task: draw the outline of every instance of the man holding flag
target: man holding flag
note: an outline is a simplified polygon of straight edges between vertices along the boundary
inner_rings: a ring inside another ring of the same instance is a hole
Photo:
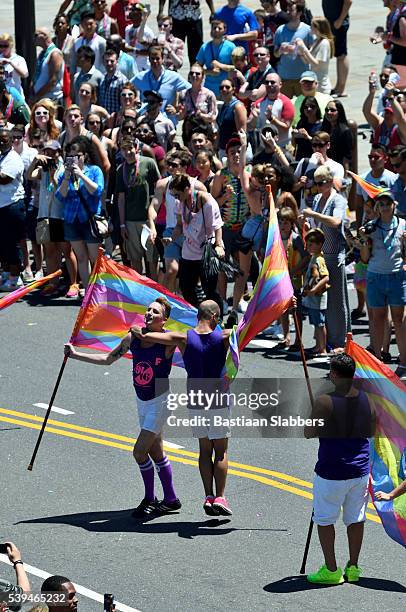
[[[367,503],[370,460],[370,448],[369,439],[375,432],[375,414],[364,391],[355,388],[353,382],[356,366],[354,359],[344,352],[332,358],[330,364],[330,378],[335,388],[332,393],[320,396],[316,401],[312,410],[311,419],[321,420],[322,426],[305,426],[304,433],[306,438],[319,437],[319,449],[313,486],[314,504],[314,514],[313,521],[318,527],[318,534],[324,557],[326,563],[316,572],[307,576],[307,580],[312,583],[328,585],[343,584],[345,575],[349,582],[358,582],[361,572],[358,561],[362,544]],[[349,548],[349,560],[344,571],[337,566],[335,554],[335,524],[339,515],[343,506],[343,521],[346,526]]]
[[[80,361],[102,365],[110,365],[131,351],[133,359],[133,381],[137,399],[139,422],[141,430],[134,447],[133,454],[141,472],[145,489],[144,498],[131,515],[136,518],[147,518],[157,511],[166,512],[181,509],[181,504],[175,493],[172,480],[172,467],[163,450],[162,429],[168,415],[167,400],[169,388],[169,378],[175,346],[166,346],[138,338],[130,331],[125,336],[119,345],[109,353],[86,353],[77,351],[71,343],[65,344],[65,355]],[[159,297],[147,307],[144,319],[146,330],[150,332],[164,332],[164,325],[170,315],[171,308],[169,302],[164,297]],[[164,499],[159,504],[155,496],[154,481],[153,459],[164,491]],[[159,389],[160,395],[156,395]]]

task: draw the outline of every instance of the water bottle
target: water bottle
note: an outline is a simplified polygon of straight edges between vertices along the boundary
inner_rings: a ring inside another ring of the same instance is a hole
[[[372,70],[370,74],[369,81],[370,85],[375,89],[377,89],[378,83],[378,76],[375,70]]]

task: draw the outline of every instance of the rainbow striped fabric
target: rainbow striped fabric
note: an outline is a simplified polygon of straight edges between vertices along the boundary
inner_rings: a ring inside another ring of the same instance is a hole
[[[128,331],[132,325],[144,326],[144,316],[146,307],[158,297],[165,297],[171,305],[171,316],[165,324],[165,328],[172,331],[184,332],[195,327],[197,320],[197,310],[183,299],[171,293],[157,283],[146,277],[140,275],[135,271],[104,256],[100,249],[89,283],[70,341],[73,345],[108,352],[115,348]],[[180,353],[176,351],[173,365],[183,365]],[[127,353],[126,357],[131,358],[131,354]]]
[[[239,364],[239,354],[253,338],[281,316],[290,306],[293,295],[293,289],[289,273],[285,250],[281,239],[274,201],[270,187],[267,187],[270,205],[268,234],[265,255],[261,270],[246,312],[236,328],[230,338],[230,349],[226,363],[227,377],[231,380],[236,376]]]
[[[9,306],[16,302],[27,294],[47,283],[51,280],[61,275],[63,271],[59,270],[55,272],[40,279],[34,281],[28,285],[20,287],[19,288],[0,299],[0,310],[4,309]]]
[[[406,387],[391,369],[363,348],[353,342],[350,333],[347,338],[346,351],[356,362],[356,378],[363,379],[362,387],[367,393],[370,401],[376,411],[377,419],[377,425],[375,438],[371,443],[371,469],[370,490],[374,505],[387,533],[393,540],[406,547],[406,494],[391,501],[379,501],[374,498],[377,491],[390,492],[401,483],[403,474],[400,464],[406,448]]]
[[[390,191],[387,187],[381,186],[377,186],[371,183],[369,183],[359,175],[353,172],[348,171],[348,173],[360,186],[367,194],[371,198],[375,198],[379,194]]]

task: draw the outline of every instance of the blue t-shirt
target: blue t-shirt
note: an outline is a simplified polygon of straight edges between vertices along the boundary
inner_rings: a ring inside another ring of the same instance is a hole
[[[391,191],[395,198],[398,203],[396,210],[396,214],[402,217],[402,218],[406,218],[406,185],[403,181],[399,175],[391,186]]]
[[[212,70],[212,61],[216,60],[224,64],[231,64],[231,55],[236,46],[233,42],[227,40],[223,40],[220,45],[214,45],[212,41],[203,44],[200,49],[195,59],[208,70]],[[222,80],[228,77],[226,71],[221,71],[217,76],[207,75],[205,78],[205,87],[213,91],[213,92],[217,97],[219,94],[219,87]]]
[[[294,40],[301,38],[308,48],[313,42],[313,38],[310,26],[301,22],[297,29],[290,29],[287,24],[280,26],[276,31],[274,41],[274,48],[278,49],[282,43],[287,43],[292,44]],[[302,73],[308,69],[308,64],[298,55],[288,54],[284,54],[280,56],[279,62],[277,67],[277,71],[282,80],[286,79],[290,80],[299,79]]]
[[[255,30],[259,31],[259,25],[253,12],[249,9],[240,4],[234,8],[230,8],[227,4],[214,13],[214,18],[220,19],[226,23],[227,27],[226,34],[239,34]],[[248,50],[248,46],[246,42],[237,40],[237,44]]]
[[[161,110],[165,111],[166,105],[174,105],[176,97],[176,92],[191,88],[191,84],[186,81],[178,72],[167,69],[162,70],[158,80],[150,68],[137,74],[131,81],[134,86],[144,94],[144,92],[150,90],[159,92],[163,99]],[[175,126],[177,122],[176,116],[168,114],[167,115],[174,123]]]

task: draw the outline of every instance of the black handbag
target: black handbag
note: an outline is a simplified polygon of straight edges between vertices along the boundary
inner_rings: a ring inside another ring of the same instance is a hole
[[[103,215],[95,214],[91,212],[87,203],[79,189],[77,192],[80,200],[87,213],[89,222],[90,229],[92,236],[101,242],[110,234],[110,230],[109,223],[108,219]]]
[[[204,203],[201,208],[206,238],[202,244],[203,250],[201,262],[205,276],[209,278],[213,276],[217,276],[220,272],[225,272],[228,281],[233,281],[235,273],[242,275],[242,273],[238,265],[228,262],[224,259],[220,259],[217,254],[211,238],[207,238],[207,231],[205,222],[204,207]]]

